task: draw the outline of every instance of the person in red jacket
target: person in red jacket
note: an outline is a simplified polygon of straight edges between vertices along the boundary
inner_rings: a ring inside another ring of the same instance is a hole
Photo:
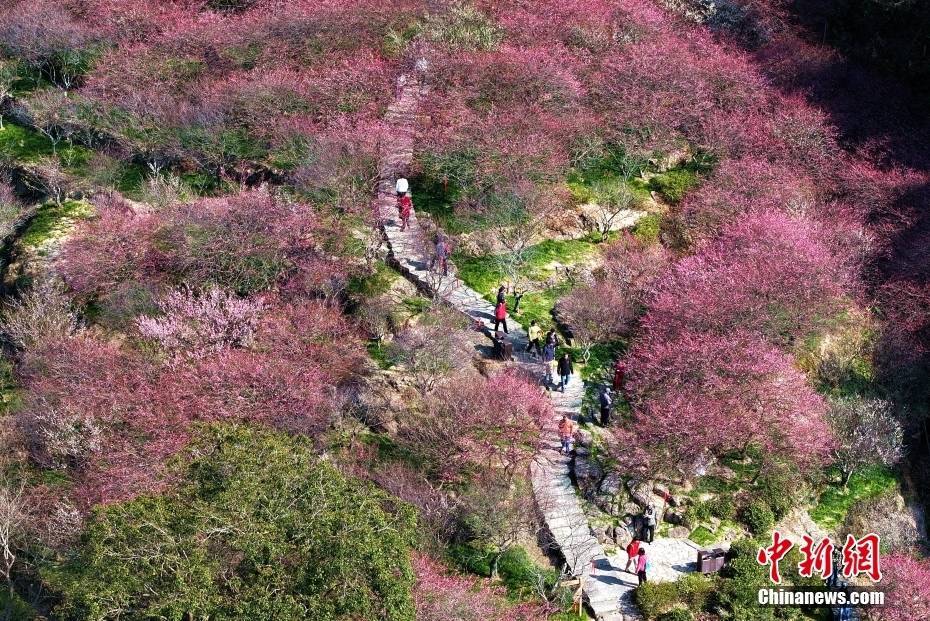
[[[404,231],[408,226],[412,211],[412,200],[408,192],[398,198],[398,206],[401,223],[401,231]]]
[[[613,390],[618,393],[621,392],[626,370],[626,366],[621,358],[618,358],[615,363],[614,367]]]
[[[631,565],[635,567],[640,546],[640,542],[635,538],[630,541],[626,548],[626,551],[628,555],[628,560],[625,568],[625,572],[632,573],[630,569]]]
[[[495,333],[501,324],[503,325],[504,332],[508,334],[508,329],[506,320],[507,314],[506,301],[502,301],[497,303],[494,316],[495,320],[494,329]]]

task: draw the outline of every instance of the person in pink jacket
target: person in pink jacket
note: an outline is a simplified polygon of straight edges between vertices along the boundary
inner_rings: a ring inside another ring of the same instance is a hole
[[[648,559],[644,548],[640,547],[638,554],[636,565],[636,569],[640,585],[647,582],[647,571],[649,567]]]

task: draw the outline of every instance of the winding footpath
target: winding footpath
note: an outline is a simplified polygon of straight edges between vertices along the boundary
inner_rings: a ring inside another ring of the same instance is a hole
[[[557,416],[548,424],[544,447],[532,465],[531,472],[535,498],[554,545],[558,546],[572,575],[580,578],[585,599],[597,619],[604,621],[632,621],[640,618],[631,600],[632,590],[636,586],[635,576],[622,570],[618,563],[625,560],[625,554],[609,560],[603,547],[593,535],[570,477],[568,457],[560,455],[556,421],[565,413],[577,420],[580,411],[584,389],[583,383],[576,373],[564,392],[552,392],[552,400]],[[392,261],[400,271],[423,291],[440,299],[484,326],[493,321],[493,305],[454,276],[445,277],[430,271],[429,264],[432,247],[413,214],[407,229],[401,232],[394,188],[395,179],[403,173],[412,161],[418,104],[429,89],[419,73],[399,78],[397,97],[384,116],[391,142],[381,148],[379,178],[373,207],[382,227]],[[510,331],[516,364],[538,377],[543,373],[542,365],[526,353],[527,335],[519,325],[512,325]]]

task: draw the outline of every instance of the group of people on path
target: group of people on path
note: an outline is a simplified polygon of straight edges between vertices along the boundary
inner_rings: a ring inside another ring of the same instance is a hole
[[[631,565],[635,565],[635,571],[639,580],[639,584],[644,584],[647,580],[647,572],[649,569],[649,562],[645,550],[641,545],[643,542],[652,544],[654,538],[657,521],[657,513],[655,507],[650,504],[645,509],[643,517],[643,528],[644,532],[642,541],[634,537],[626,548],[628,558],[625,570],[631,573],[630,570]]]
[[[552,327],[543,336],[543,330],[533,319],[528,329],[527,352],[535,352],[535,356],[542,359],[546,367],[546,382],[552,386],[558,376],[558,389],[563,392],[574,372],[571,356],[565,352],[556,360],[556,350],[560,343],[557,333]],[[639,584],[646,583],[649,564],[647,553],[635,537],[626,548],[628,559],[625,570],[638,576]],[[408,179],[402,177],[397,179],[395,187],[401,232],[408,228],[413,208]],[[431,271],[438,268],[444,275],[448,275],[448,260],[451,253],[451,246],[447,237],[441,232],[436,235],[434,243],[435,250],[429,267]],[[561,454],[570,454],[573,449],[573,443],[578,430],[578,424],[565,414],[558,424]],[[494,332],[498,333],[500,327],[508,335],[506,289],[501,285],[497,292],[494,314]],[[599,395],[600,422],[603,427],[609,425],[613,406],[611,392],[608,387],[603,387]],[[644,514],[644,541],[652,543],[657,520],[654,507],[649,505]],[[618,360],[614,370],[613,390],[621,390],[625,370],[622,362]],[[629,571],[632,566],[635,572]]]
[[[647,573],[650,567],[649,560],[645,548],[642,547],[641,543],[638,539],[633,538],[626,548],[628,558],[625,571],[629,573],[634,573],[638,576],[639,585],[647,582]],[[631,565],[635,570],[630,572]]]
[[[409,227],[413,209],[413,204],[408,179],[401,177],[396,180],[395,186],[398,213],[401,225],[399,230],[404,231]],[[434,252],[429,267],[430,271],[440,270],[444,276],[448,276],[448,261],[451,254],[451,244],[447,236],[440,231],[436,236],[434,242]]]

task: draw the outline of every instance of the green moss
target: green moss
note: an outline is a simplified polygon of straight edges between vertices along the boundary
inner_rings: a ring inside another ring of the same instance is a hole
[[[39,208],[34,218],[20,240],[27,247],[35,248],[42,245],[51,240],[63,236],[74,224],[77,220],[85,218],[93,214],[93,207],[87,201],[67,200],[58,205],[53,202],[46,203]]]
[[[541,581],[547,588],[552,586],[558,578],[556,570],[540,568],[532,559],[523,547],[516,546],[507,550],[500,558],[498,564],[498,573],[501,581],[507,589],[508,593],[512,598],[520,600],[533,597]]]
[[[52,144],[46,137],[25,127],[7,122],[0,132],[0,153],[6,158],[23,163],[35,162],[52,153]]]
[[[504,38],[504,30],[494,23],[490,17],[476,8],[467,4],[463,4],[430,18],[426,26],[427,37],[432,41],[443,44],[447,49],[457,51],[487,51],[495,49]]]
[[[390,354],[391,351],[389,347],[385,347],[384,344],[376,340],[371,340],[366,344],[366,348],[370,356],[380,369],[385,370],[389,369],[394,366],[394,359]]]
[[[92,155],[92,151],[82,146],[61,142],[55,150],[52,143],[47,137],[36,131],[23,126],[6,122],[0,133],[0,159],[7,159],[19,164],[29,165],[38,163],[49,158],[56,158],[58,163],[64,170],[73,174],[83,174]]]
[[[634,227],[632,232],[635,237],[644,242],[650,244],[654,244],[659,243],[662,219],[662,214],[658,213],[649,213],[640,218]]]
[[[670,170],[652,177],[649,182],[649,188],[662,195],[665,200],[673,204],[679,204],[687,192],[698,185],[700,181],[697,171],[687,168],[679,168]]]
[[[887,468],[880,466],[871,466],[854,473],[849,482],[848,489],[844,490],[841,484],[837,482],[828,486],[826,490],[821,494],[817,503],[810,512],[811,518],[818,524],[827,529],[833,529],[844,520],[851,506],[857,502],[878,496],[895,488],[898,482],[894,472]]]
[[[717,542],[717,538],[714,532],[703,526],[699,526],[690,533],[689,538],[690,540],[699,545],[704,546]]]
[[[409,297],[402,300],[403,305],[411,314],[415,315],[420,314],[426,311],[430,308],[431,304],[430,300],[422,297]]]
[[[374,269],[372,273],[361,275],[357,275],[350,278],[347,284],[347,292],[350,296],[357,297],[374,297],[390,291],[391,285],[399,278],[399,274],[382,263],[379,262],[374,264]]]

